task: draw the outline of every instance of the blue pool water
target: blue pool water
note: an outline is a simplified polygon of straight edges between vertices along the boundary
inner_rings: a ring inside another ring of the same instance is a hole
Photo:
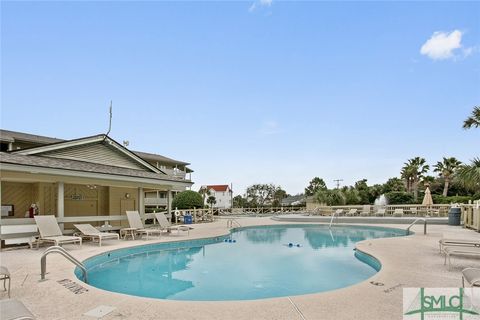
[[[87,266],[89,284],[105,290],[139,296],[175,300],[243,300],[296,295],[326,291],[349,286],[367,279],[376,273],[381,267],[379,262],[372,257],[354,250],[355,243],[361,240],[405,235],[405,230],[387,228],[354,226],[336,226],[330,230],[327,226],[313,225],[279,225],[271,226],[240,228],[233,231],[230,236],[179,242],[148,245],[112,251],[88,259],[84,262]],[[82,275],[76,270],[77,277]]]

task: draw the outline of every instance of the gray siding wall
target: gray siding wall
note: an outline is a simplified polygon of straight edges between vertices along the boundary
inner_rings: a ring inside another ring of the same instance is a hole
[[[96,163],[140,170],[149,171],[139,163],[135,161],[119,151],[103,143],[95,143],[87,145],[79,146],[42,153],[41,156],[66,159],[77,160],[87,162]]]

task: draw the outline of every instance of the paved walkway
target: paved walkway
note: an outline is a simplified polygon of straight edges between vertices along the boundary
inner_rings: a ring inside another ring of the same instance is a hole
[[[350,287],[323,293],[291,297],[245,301],[198,302],[160,300],[130,296],[101,290],[82,283],[73,276],[73,265],[62,257],[54,254],[48,256],[47,268],[48,272],[46,281],[40,282],[40,257],[44,248],[37,251],[27,249],[5,250],[0,253],[1,264],[7,266],[12,274],[12,298],[20,299],[39,319],[95,319],[82,314],[101,305],[111,306],[117,308],[102,319],[254,319],[357,319],[402,319],[402,287],[461,287],[460,271],[466,267],[480,267],[480,259],[456,257],[452,259],[453,267],[449,271],[443,264],[443,257],[438,250],[438,240],[443,237],[480,239],[480,234],[470,230],[442,225],[430,225],[426,237],[422,234],[423,226],[419,225],[412,228],[417,232],[414,236],[384,239],[366,240],[357,244],[358,248],[377,257],[383,264],[381,271],[368,280]],[[213,223],[196,225],[190,236],[171,236],[153,240],[117,241],[105,241],[104,246],[100,247],[90,243],[85,243],[82,248],[72,245],[64,246],[67,250],[80,260],[102,252],[124,247],[149,243],[223,235],[228,233],[225,219],[219,219]],[[267,218],[237,218],[242,226],[269,224],[283,224]],[[58,282],[66,279],[79,284],[88,291],[76,294]],[[372,285],[370,281],[381,282],[383,286]],[[387,225],[393,227],[405,228],[405,225]],[[0,291],[0,298],[6,298],[6,293]]]

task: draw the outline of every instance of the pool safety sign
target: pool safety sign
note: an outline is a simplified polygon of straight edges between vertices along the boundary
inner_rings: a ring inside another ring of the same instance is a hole
[[[403,319],[406,320],[455,320],[480,320],[480,288],[403,288]]]

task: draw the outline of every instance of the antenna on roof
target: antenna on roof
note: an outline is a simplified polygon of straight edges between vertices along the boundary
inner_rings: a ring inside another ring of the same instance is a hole
[[[112,118],[112,105],[113,103],[111,99],[111,101],[109,111],[109,127],[107,133],[104,135],[108,136],[108,134],[109,134],[111,130]]]

